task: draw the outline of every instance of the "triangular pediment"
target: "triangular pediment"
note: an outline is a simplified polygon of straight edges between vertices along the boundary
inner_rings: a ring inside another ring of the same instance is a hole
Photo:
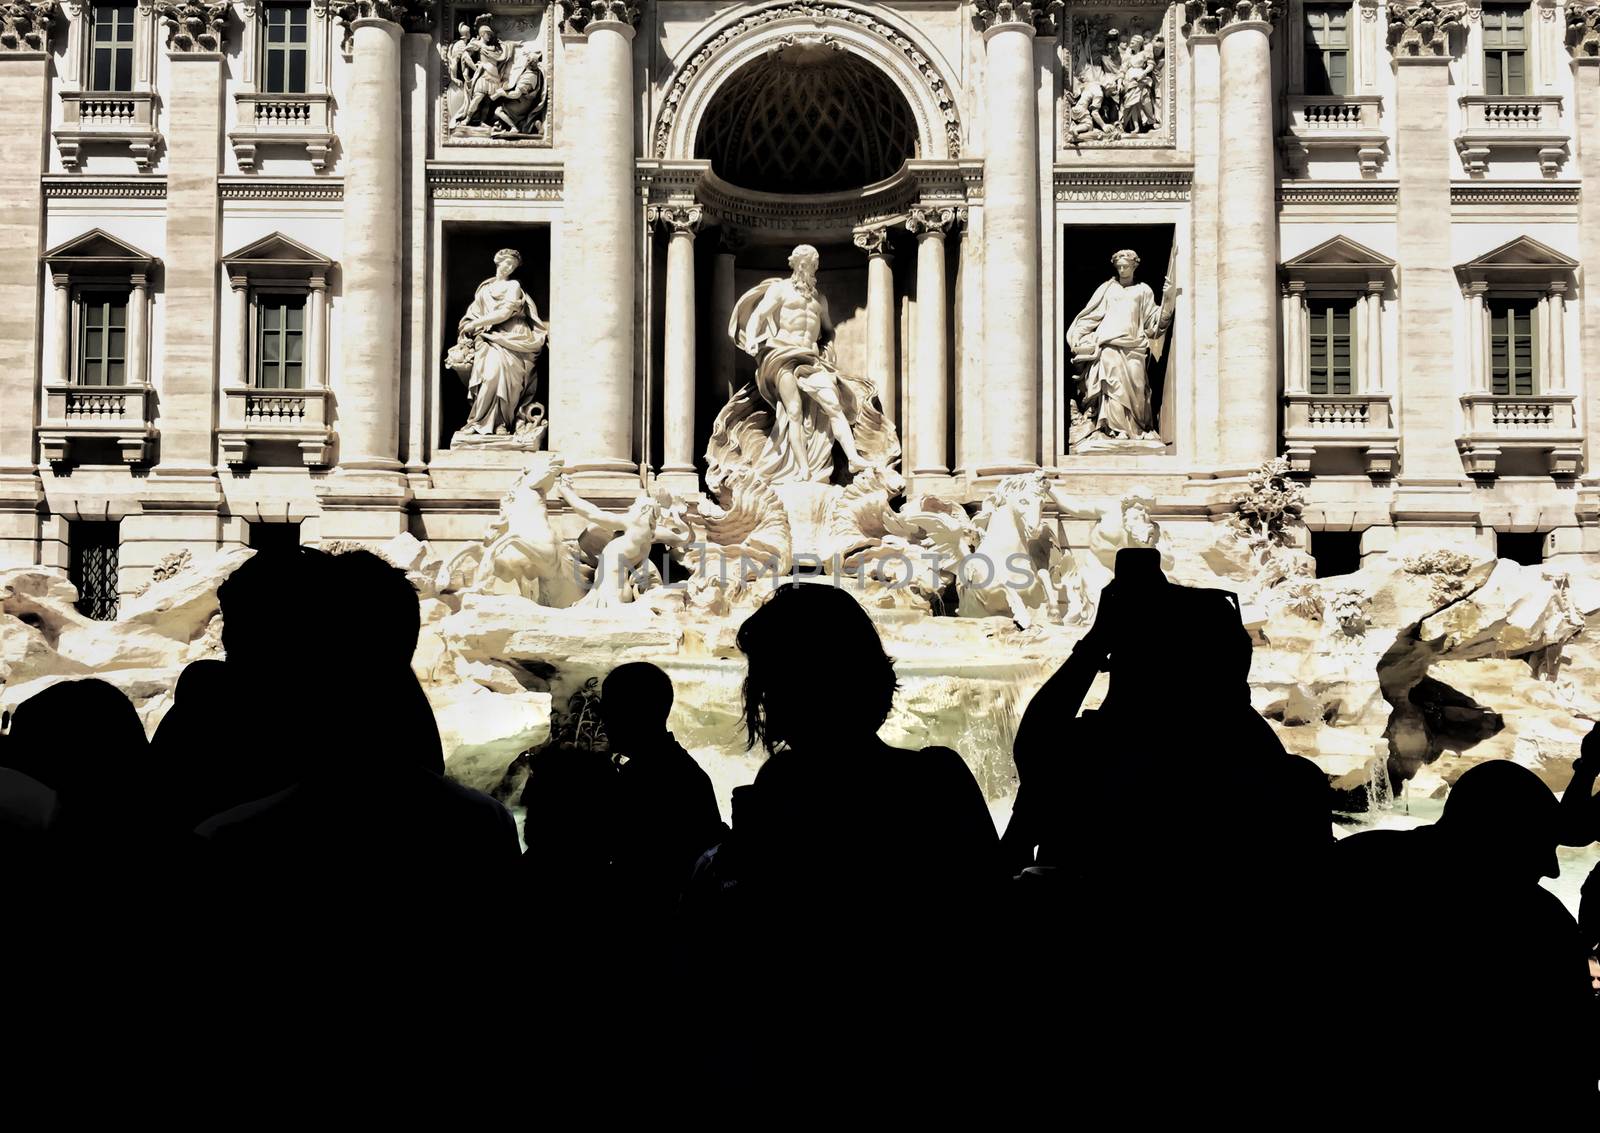
[[[332,266],[332,261],[304,245],[279,232],[274,232],[224,257],[222,261],[226,266],[246,268],[261,266],[319,268],[326,269]]]
[[[1283,263],[1283,268],[1289,271],[1322,268],[1358,269],[1370,271],[1388,271],[1395,267],[1394,261],[1343,235],[1338,235]]]
[[[1539,268],[1565,270],[1575,270],[1578,265],[1577,261],[1527,236],[1521,236],[1461,265],[1461,270],[1483,270]]]
[[[102,229],[96,228],[71,239],[46,252],[43,260],[53,266],[69,267],[74,264],[87,264],[99,267],[120,266],[131,268],[154,265],[155,259],[150,254],[110,234]]]

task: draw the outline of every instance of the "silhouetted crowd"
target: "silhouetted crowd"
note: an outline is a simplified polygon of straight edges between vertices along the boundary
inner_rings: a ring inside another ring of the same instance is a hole
[[[1328,779],[1310,760],[1290,755],[1249,701],[1250,639],[1231,594],[1170,584],[1151,552],[1122,551],[1093,627],[1030,703],[1013,749],[1021,785],[1002,839],[971,771],[950,748],[896,749],[878,738],[898,687],[894,668],[867,613],[846,591],[815,583],[782,586],[739,627],[745,731],[766,757],[724,825],[709,778],[667,728],[674,687],[656,665],[623,663],[604,677],[600,705],[609,752],[552,743],[528,757],[523,838],[506,806],[445,776],[440,732],[411,662],[420,631],[419,601],[403,573],[373,554],[259,552],[220,587],[225,659],[190,663],[151,741],[121,690],[72,674],[17,706],[0,746],[0,877],[4,877],[5,1069],[15,1090],[63,1069],[90,1094],[121,1070],[151,1096],[118,1103],[147,1116],[203,1084],[249,1110],[316,1083],[347,1094],[358,1081],[392,1105],[443,1081],[466,1096],[513,1098],[529,1114],[542,1094],[577,1093],[585,1122],[639,1106],[671,1119],[782,1125],[827,1104],[839,1121],[864,1118],[871,1102],[953,1115],[979,1103],[994,1121],[1055,1121],[1068,1112],[1108,1125],[1193,1116],[1345,1119],[1519,1106],[1539,1126],[1595,1106],[1600,1073],[1600,869],[1588,879],[1578,922],[1538,880],[1558,875],[1556,848],[1600,841],[1600,737],[1590,735],[1561,801],[1530,771],[1506,760],[1481,763],[1459,777],[1436,824],[1334,837]],[[1080,711],[1099,672],[1110,689],[1098,710]],[[350,1114],[348,1099],[307,1118]]]

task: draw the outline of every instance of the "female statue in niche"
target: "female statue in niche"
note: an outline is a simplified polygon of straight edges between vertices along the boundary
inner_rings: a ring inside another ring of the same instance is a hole
[[[521,263],[521,255],[515,249],[502,249],[494,255],[495,275],[479,284],[471,305],[458,324],[458,341],[447,353],[444,363],[464,380],[471,403],[466,424],[455,435],[451,444],[481,444],[501,437],[517,448],[539,448],[547,426],[543,405],[534,399],[534,367],[548,339],[548,326],[540,317],[533,300],[512,276]]]

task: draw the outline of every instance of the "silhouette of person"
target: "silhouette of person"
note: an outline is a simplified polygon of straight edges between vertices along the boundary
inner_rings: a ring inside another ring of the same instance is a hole
[[[1380,975],[1398,983],[1416,969],[1440,973],[1441,991],[1414,1011],[1406,1026],[1407,1064],[1371,1084],[1380,1102],[1410,1096],[1419,1077],[1438,1081],[1447,1088],[1440,1106],[1466,1115],[1538,1097],[1555,1111],[1594,1102],[1594,1074],[1581,1064],[1595,1052],[1580,1028],[1590,992],[1583,946],[1573,920],[1557,898],[1538,884],[1539,877],[1558,877],[1559,806],[1552,792],[1529,770],[1504,759],[1474,765],[1455,782],[1438,822],[1412,831],[1370,830],[1345,837],[1333,852],[1335,890],[1381,892],[1387,882],[1405,886],[1400,899],[1365,902],[1358,915],[1342,918],[1332,940],[1336,954],[1370,957]],[[1502,1046],[1506,1034],[1539,1035],[1540,1059]],[[1459,1051],[1483,1051],[1464,1072],[1444,1076]]]

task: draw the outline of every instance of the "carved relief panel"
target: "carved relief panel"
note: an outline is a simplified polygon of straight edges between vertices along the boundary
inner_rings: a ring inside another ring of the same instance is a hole
[[[440,143],[447,146],[504,146],[545,147],[551,146],[552,69],[556,13],[553,4],[483,4],[451,5],[437,44],[441,70],[438,114]]]
[[[1058,45],[1061,68],[1061,91],[1058,107],[1058,144],[1062,150],[1133,147],[1158,148],[1174,146],[1176,105],[1175,69],[1170,54],[1177,44],[1175,7],[1167,5],[1128,5],[1089,0],[1068,3],[1061,18],[1062,35]]]

